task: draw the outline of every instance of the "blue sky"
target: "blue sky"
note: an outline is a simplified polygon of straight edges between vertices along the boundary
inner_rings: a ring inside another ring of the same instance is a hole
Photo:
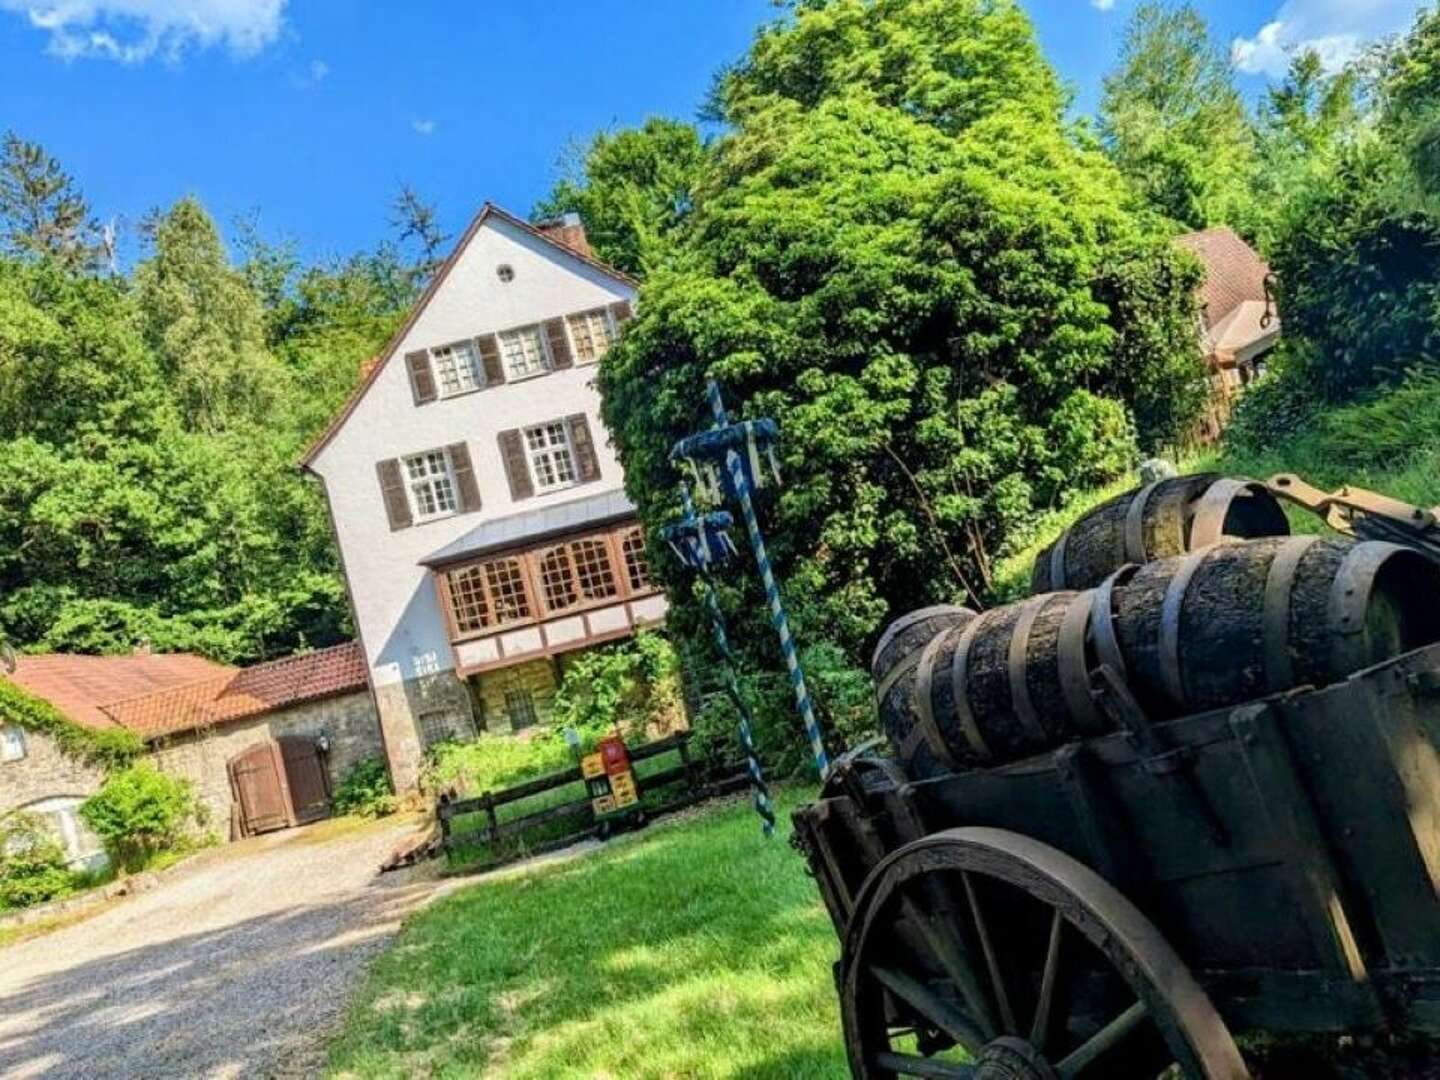
[[[607,126],[635,124],[653,113],[692,117],[718,66],[742,53],[756,26],[775,14],[770,0],[552,0],[546,3],[325,0],[0,0],[0,124],[44,144],[70,168],[99,213],[133,223],[150,207],[195,193],[223,223],[258,208],[263,232],[293,238],[310,258],[369,247],[387,234],[388,202],[403,179],[436,203],[452,232],[487,198],[525,214],[554,179],[565,147]],[[1232,46],[1246,91],[1257,92],[1295,44],[1312,42],[1337,63],[1373,36],[1405,28],[1421,5],[1420,0],[1199,0],[1219,40]],[[1087,109],[1092,108],[1134,0],[1027,0],[1045,51]]]

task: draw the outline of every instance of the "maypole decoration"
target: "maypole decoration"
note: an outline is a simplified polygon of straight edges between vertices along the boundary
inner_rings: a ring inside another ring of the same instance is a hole
[[[771,418],[731,423],[715,380],[707,381],[707,395],[716,426],[710,430],[679,441],[671,451],[671,461],[683,462],[700,488],[717,500],[724,494],[737,500],[762,579],[774,624],[818,773],[822,779],[828,774],[829,762],[781,597],[780,589],[768,556],[754,506],[753,491],[766,485],[765,463],[769,465],[770,475],[776,485],[781,481],[773,447],[778,439],[778,427]]]
[[[660,534],[685,566],[698,574],[704,586],[705,605],[715,643],[722,660],[726,692],[738,712],[741,745],[746,756],[755,809],[761,818],[764,835],[770,837],[774,831],[775,815],[754,740],[751,712],[741,693],[736,670],[736,659],[729,643],[724,619],[712,577],[712,569],[727,562],[738,554],[728,532],[733,520],[730,514],[721,511],[697,516],[690,494],[688,484],[680,484],[684,517],[677,523],[663,528]]]

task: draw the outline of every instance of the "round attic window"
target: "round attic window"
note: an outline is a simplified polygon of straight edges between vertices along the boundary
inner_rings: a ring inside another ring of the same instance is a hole
[[[514,280],[515,274],[513,267],[509,264],[500,264],[497,269],[497,275],[502,283],[508,283]]]

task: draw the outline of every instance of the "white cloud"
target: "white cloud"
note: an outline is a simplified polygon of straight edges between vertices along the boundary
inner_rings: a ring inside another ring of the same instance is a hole
[[[1115,5],[1115,0],[1090,0],[1091,6],[1098,10],[1103,12],[1112,10]]]
[[[419,134],[423,136],[428,136],[434,133],[437,127],[437,123],[434,119],[416,119],[411,122],[412,129]]]
[[[1235,38],[1232,44],[1232,59],[1238,69],[1247,73],[1283,77],[1295,53],[1311,49],[1319,54],[1327,70],[1336,71],[1361,53],[1367,44],[1381,37],[1404,31],[1427,0],[1285,0],[1272,19],[1263,24],[1252,38]]]
[[[291,73],[290,78],[291,84],[298,89],[308,89],[318,84],[328,77],[330,70],[329,66],[324,60],[316,59],[311,61],[304,71]]]
[[[33,27],[48,33],[48,51],[67,60],[90,57],[112,59],[124,63],[139,63],[157,55],[176,61],[189,49],[223,46],[239,57],[252,56],[274,42],[280,34],[286,0],[0,0],[0,10],[23,15]]]

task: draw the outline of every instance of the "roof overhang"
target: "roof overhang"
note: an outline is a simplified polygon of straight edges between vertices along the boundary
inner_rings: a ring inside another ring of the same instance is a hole
[[[636,517],[636,508],[621,488],[565,502],[549,505],[485,522],[419,561],[419,565],[435,569],[480,556],[529,545]]]

